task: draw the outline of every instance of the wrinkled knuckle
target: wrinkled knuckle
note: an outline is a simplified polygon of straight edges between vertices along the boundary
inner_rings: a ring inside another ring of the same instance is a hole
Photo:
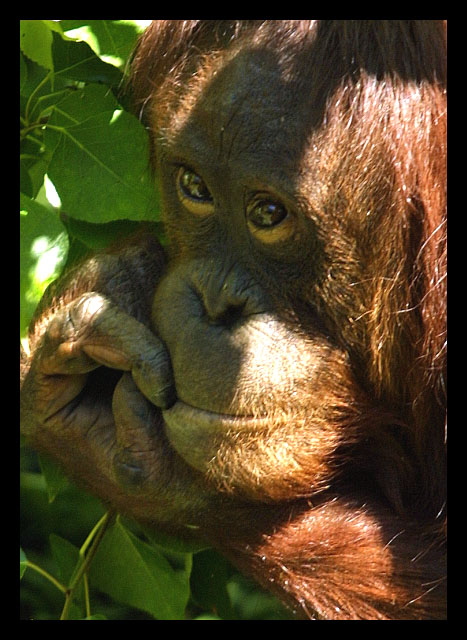
[[[141,461],[128,449],[118,450],[113,459],[113,472],[119,485],[128,492],[136,492],[142,489],[147,478],[147,474]]]
[[[48,356],[50,355],[58,349],[62,343],[73,341],[76,337],[76,329],[70,321],[70,314],[68,308],[63,308],[56,312],[50,320],[48,324],[42,340],[42,346],[41,353]]]
[[[46,342],[58,342],[62,339],[64,332],[65,327],[67,323],[67,314],[63,309],[53,316],[48,325],[46,333]]]
[[[95,325],[109,305],[109,301],[99,293],[91,292],[81,296],[72,306],[69,311],[69,321],[75,332],[79,332],[85,328],[92,324]]]
[[[161,345],[159,345],[152,349],[148,349],[146,353],[144,353],[136,364],[137,367],[142,375],[149,375],[155,372],[162,378],[170,378],[172,374],[172,370],[170,358],[167,350]]]

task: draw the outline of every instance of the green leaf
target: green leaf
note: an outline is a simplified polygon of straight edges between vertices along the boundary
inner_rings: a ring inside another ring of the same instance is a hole
[[[52,47],[52,43],[53,39],[51,29],[41,20],[20,20],[20,47],[24,54],[37,63],[49,70],[53,70]]]
[[[27,69],[27,65],[25,59],[23,55],[20,50],[20,94],[22,90],[27,81],[27,75],[28,77]]]
[[[189,541],[178,538],[152,528],[141,526],[144,533],[152,543],[160,547],[165,550],[177,553],[197,553],[205,550],[209,548],[207,544],[204,542],[196,540]]]
[[[62,219],[67,229],[70,236],[79,240],[92,250],[101,250],[136,232],[140,228],[141,224],[135,221],[124,220],[120,220],[102,224],[91,223],[76,219],[69,216],[63,215]]]
[[[90,575],[91,584],[118,601],[144,611],[161,620],[179,620],[184,618],[184,613],[189,595],[189,580],[188,571],[175,571],[164,556],[155,549],[140,540],[118,522],[106,534],[101,543],[91,566]]]
[[[49,537],[49,541],[52,553],[58,569],[58,572],[61,583],[67,586],[71,584],[74,576],[81,566],[81,559],[79,553],[79,549],[69,541],[53,533]],[[68,618],[74,620],[82,619],[85,614],[84,595],[84,590],[83,581],[81,580],[73,594],[73,601],[70,606]]]
[[[47,208],[23,194],[20,194],[20,207],[21,211],[20,222],[20,328],[21,336],[25,334],[35,308],[47,285],[56,278],[65,262],[68,249],[68,238],[65,229],[56,212]]]
[[[69,585],[72,577],[80,561],[79,550],[77,547],[67,540],[55,534],[51,534],[49,538],[50,545],[54,559],[57,565],[60,579],[63,584]]]
[[[134,48],[137,37],[143,29],[138,23],[141,21],[127,20],[63,20],[60,25],[69,35],[83,40],[89,44],[98,56],[110,58],[120,65],[124,63],[130,55]]]
[[[82,123],[86,123],[89,119],[102,114],[106,114],[111,118],[116,110],[120,109],[118,102],[110,90],[106,87],[94,84],[92,84],[81,89],[72,91],[69,93],[56,104],[52,115],[47,124],[62,127],[66,130],[71,127]],[[48,130],[47,135],[52,138],[57,138],[58,133]]]
[[[250,580],[244,576],[238,573],[233,575],[228,584],[227,588],[233,607],[236,612],[239,619],[244,620],[288,620],[293,619],[290,612],[279,602],[275,596],[260,589]]]
[[[204,609],[215,612],[223,619],[231,620],[236,619],[227,589],[227,582],[230,576],[231,568],[227,561],[223,558],[215,551],[210,549],[197,554],[194,557],[193,567],[191,576],[192,594],[195,601]]]
[[[54,32],[52,50],[55,75],[61,75],[67,78],[84,82],[99,83],[117,87],[122,82],[122,73],[114,66],[103,61],[98,57],[87,43],[64,39],[59,35]]]
[[[64,98],[56,107],[48,123],[45,138],[46,146],[54,152],[47,171],[61,199],[63,210],[70,216],[90,222],[101,223],[122,219],[137,220],[156,220],[158,208],[155,189],[149,167],[149,145],[146,131],[136,118],[122,110],[107,88],[90,85]]]
[[[21,547],[20,548],[20,579],[22,578],[27,567],[27,559],[25,554]]]
[[[39,463],[46,482],[48,498],[49,503],[53,502],[58,494],[69,485],[69,481],[57,464],[44,455],[38,455]]]

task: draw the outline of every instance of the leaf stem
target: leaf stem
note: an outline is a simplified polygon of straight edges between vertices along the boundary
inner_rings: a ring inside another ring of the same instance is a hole
[[[69,87],[65,87],[67,88],[61,90],[40,96],[31,110],[29,115],[32,117],[32,115],[37,107],[40,107],[41,103],[46,100],[50,100],[52,98],[60,96],[61,94],[65,94],[69,93]],[[51,105],[46,109],[53,109],[55,105]],[[38,117],[40,119],[42,112],[41,112]]]
[[[84,559],[85,554],[88,547],[91,543],[96,534],[102,526],[106,523],[108,518],[111,511],[105,513],[99,521],[98,521],[89,534],[81,547],[79,552],[81,557]]]
[[[90,617],[91,615],[90,601],[89,588],[88,574],[86,572],[83,576],[84,594],[85,603],[86,617]]]
[[[46,578],[60,590],[64,593],[67,593],[67,587],[60,582],[53,576],[48,572],[38,565],[28,560],[26,562],[27,567],[28,567],[35,571]]]
[[[81,578],[85,577],[95,554],[107,530],[114,522],[116,515],[115,511],[108,511],[99,521],[95,526],[80,549],[80,554],[82,562],[74,577],[71,581],[66,592],[65,603],[59,620],[64,620],[68,619],[69,609],[76,589],[80,582]],[[86,589],[87,583],[85,579],[85,588],[86,612],[88,616],[90,615],[89,596],[89,590]],[[90,546],[88,553],[86,554],[87,547]]]
[[[43,85],[51,79],[53,75],[53,73],[51,70],[36,87],[32,92],[27,102],[25,109],[25,119],[26,123],[29,123],[29,112],[32,100]]]
[[[43,123],[34,123],[34,124],[24,127],[20,132],[20,140],[21,140],[25,137],[32,131],[39,128],[40,129],[45,128],[45,124]]]

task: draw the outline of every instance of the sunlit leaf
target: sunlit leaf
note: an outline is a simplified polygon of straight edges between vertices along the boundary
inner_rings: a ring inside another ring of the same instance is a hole
[[[20,218],[20,333],[24,336],[35,308],[47,285],[56,278],[65,262],[68,249],[68,239],[65,228],[56,212],[42,205],[21,193],[20,196],[20,209],[22,214]]]
[[[85,82],[103,83],[112,86],[118,86],[122,79],[122,74],[115,66],[108,64],[100,59],[89,46],[87,43],[64,39],[59,34],[53,34],[52,52],[54,64],[55,75],[64,76],[64,77]]]
[[[111,61],[121,67],[124,65],[135,45],[137,37],[151,21],[123,20],[63,20],[60,24],[66,32],[68,36],[78,39],[82,39],[103,59],[108,62]]]
[[[53,70],[52,47],[53,36],[50,28],[41,20],[20,20],[20,47],[24,54],[37,63],[49,70]]]
[[[75,92],[60,102],[55,109],[45,136],[47,146],[54,150],[48,171],[62,202],[63,210],[72,217],[91,222],[99,223],[122,219],[139,220],[153,220],[157,218],[157,206],[156,195],[149,167],[149,150],[147,133],[136,118],[122,110],[108,89],[95,85],[91,85]]]

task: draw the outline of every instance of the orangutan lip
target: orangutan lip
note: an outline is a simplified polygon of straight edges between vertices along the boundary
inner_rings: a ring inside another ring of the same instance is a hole
[[[183,423],[200,428],[207,431],[225,431],[229,429],[241,430],[256,429],[261,426],[268,424],[268,417],[240,416],[219,413],[197,408],[178,400],[170,409],[163,411],[163,418],[170,424],[179,423]]]

